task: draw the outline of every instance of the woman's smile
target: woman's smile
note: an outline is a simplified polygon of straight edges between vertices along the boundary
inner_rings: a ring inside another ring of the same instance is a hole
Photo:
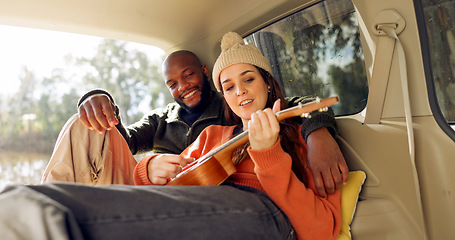
[[[245,127],[247,122],[251,119],[251,114],[259,110],[263,110],[266,105],[268,97],[268,87],[258,69],[253,65],[244,63],[240,63],[229,66],[220,73],[220,81],[222,88],[223,95],[226,101],[235,114],[239,116],[242,120]]]
[[[241,101],[239,105],[242,107],[247,105],[253,102],[255,100],[249,99]]]

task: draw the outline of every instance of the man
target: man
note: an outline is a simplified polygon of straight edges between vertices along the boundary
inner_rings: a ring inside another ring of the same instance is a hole
[[[177,51],[169,55],[165,60],[162,66],[163,77],[166,84],[175,101],[162,109],[157,109],[145,116],[138,122],[126,128],[122,125],[113,97],[107,92],[103,90],[93,90],[83,96],[78,105],[78,117],[74,117],[68,121],[60,134],[52,157],[43,177],[43,181],[72,181],[96,184],[108,184],[113,183],[132,184],[131,172],[136,163],[131,154],[147,152],[180,154],[185,148],[193,142],[204,128],[210,125],[224,125],[231,124],[224,118],[224,109],[221,96],[217,93],[211,90],[208,78],[210,73],[208,67],[202,64],[199,59],[194,53],[187,51]],[[316,113],[309,119],[304,119],[302,134],[307,142],[309,164],[313,174],[320,195],[325,197],[327,193],[331,193],[347,181],[348,171],[345,161],[332,135],[336,135],[336,124],[331,111],[326,113]],[[176,166],[170,164],[162,171],[166,171]],[[291,102],[302,101],[302,99],[293,98]]]

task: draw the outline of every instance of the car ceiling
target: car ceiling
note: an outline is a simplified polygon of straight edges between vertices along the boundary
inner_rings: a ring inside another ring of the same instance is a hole
[[[207,44],[211,45],[211,52],[217,52],[216,46],[221,36],[228,31],[236,31],[243,35],[257,28],[270,22],[287,12],[292,11],[300,6],[310,4],[318,1],[266,0],[170,0],[165,1],[149,0],[68,0],[0,0],[0,24],[47,29],[92,35],[108,38],[138,42],[159,47],[168,52],[179,49],[202,50],[207,50]]]

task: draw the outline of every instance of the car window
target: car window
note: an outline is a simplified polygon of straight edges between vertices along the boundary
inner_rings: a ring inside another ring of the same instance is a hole
[[[424,23],[426,27],[426,37],[428,40],[429,56],[431,67],[431,72],[432,84],[429,88],[434,90],[436,96],[437,104],[443,116],[449,124],[455,125],[455,23],[453,20],[455,17],[455,2],[448,0],[422,0],[424,19]]]
[[[89,90],[96,88],[102,88],[111,92],[120,108],[122,121],[127,124],[137,121],[150,109],[163,106],[172,101],[172,97],[165,91],[166,87],[160,73],[160,66],[165,52],[158,48],[137,43],[43,30],[0,26],[0,53],[0,61],[2,68],[0,75],[2,86],[0,93],[0,182],[38,183],[51,156],[53,148],[60,130],[68,119],[77,112],[77,103],[80,97]]]
[[[310,96],[324,98],[337,95],[341,101],[332,107],[336,115],[345,115],[357,113],[363,110],[366,105],[368,93],[368,88],[363,53],[360,41],[360,35],[354,8],[351,0],[326,0],[318,3],[284,18],[246,37],[244,41],[257,45],[272,64],[274,77],[282,83],[287,96]]]

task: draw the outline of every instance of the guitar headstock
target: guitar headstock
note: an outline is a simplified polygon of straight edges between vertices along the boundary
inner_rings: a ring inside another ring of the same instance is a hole
[[[305,118],[311,118],[311,112],[308,112],[301,114],[300,117]],[[324,106],[326,107],[319,108],[318,111],[321,112],[327,112],[328,110],[328,106]],[[311,103],[320,103],[321,101],[322,100],[318,97],[316,97],[316,99]],[[305,104],[299,103],[299,106],[303,106]]]
[[[320,112],[327,112],[328,111],[328,107],[322,107],[324,108],[320,108],[319,111]]]
[[[300,115],[300,117],[305,118],[311,118],[311,112],[307,113],[304,113]],[[328,111],[328,107],[322,107],[324,108],[319,108],[318,111],[321,112],[326,112]]]
[[[307,118],[311,118],[311,114],[312,112],[317,110],[320,112],[328,111],[328,107],[333,105],[337,103],[340,99],[337,97],[332,97],[320,100],[322,99],[318,98],[318,96],[315,100],[307,103],[299,103],[297,106],[286,109],[276,113],[277,117],[282,119],[289,117],[295,116],[299,116]]]

